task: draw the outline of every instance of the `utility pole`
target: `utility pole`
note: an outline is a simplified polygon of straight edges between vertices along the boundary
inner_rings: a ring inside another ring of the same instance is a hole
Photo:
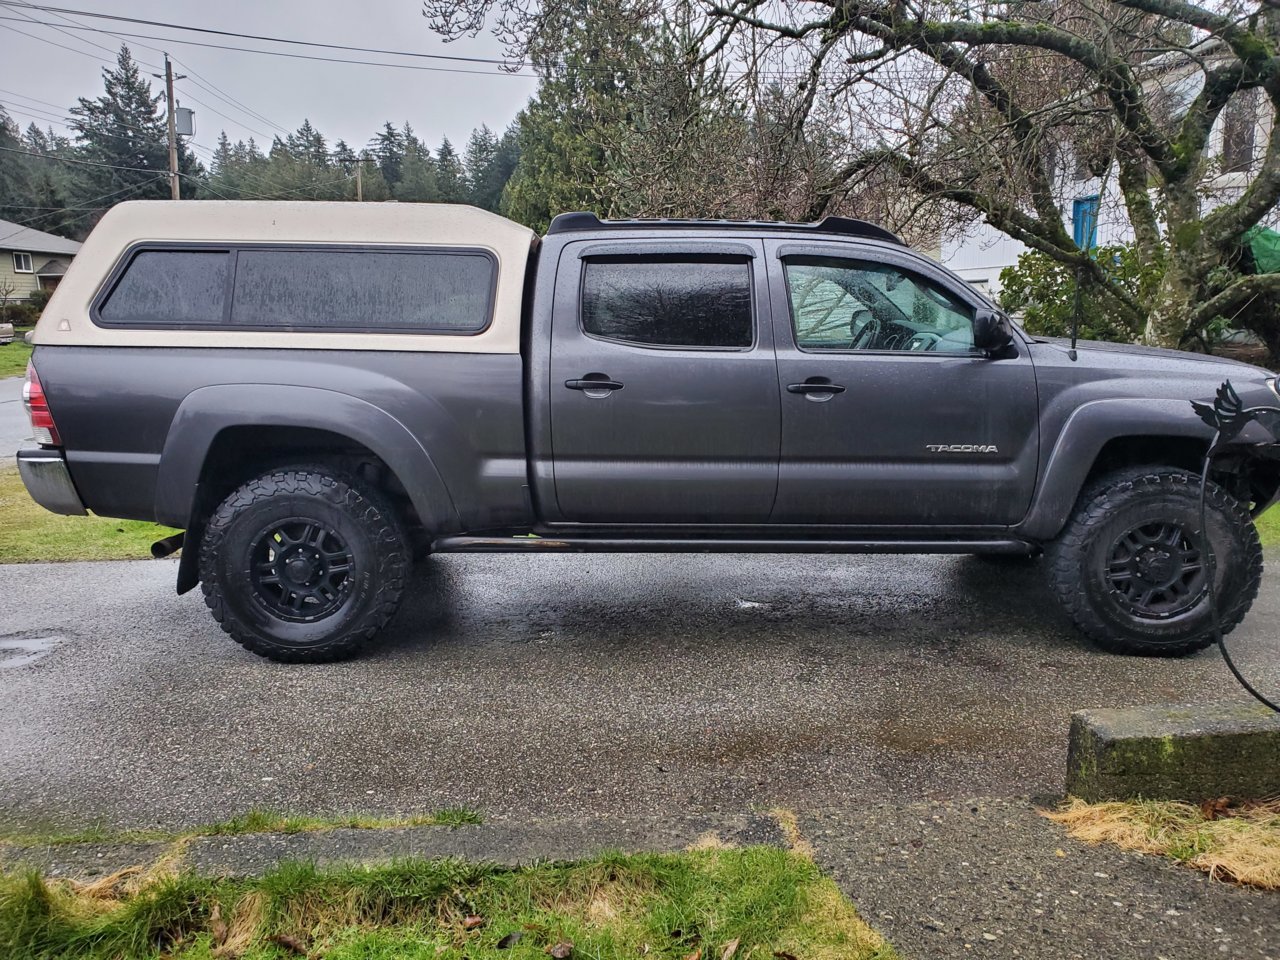
[[[357,202],[361,202],[363,198],[362,191],[362,169],[363,163],[362,159],[358,159],[356,167],[356,184]]]
[[[184,79],[185,75],[174,76],[170,59],[166,52],[164,56],[165,72],[162,78],[165,82],[166,96],[167,131],[169,155],[169,175],[171,190],[171,199],[176,200],[180,199],[180,183],[178,163],[177,138],[175,116],[175,102],[173,84],[176,79]],[[153,74],[156,78],[161,78],[161,74]]]

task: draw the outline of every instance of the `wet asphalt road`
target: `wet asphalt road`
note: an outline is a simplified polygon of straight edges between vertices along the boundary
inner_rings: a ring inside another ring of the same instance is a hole
[[[433,557],[391,629],[362,658],[341,665],[276,665],[244,652],[216,628],[197,594],[175,597],[173,561],[0,567],[0,822],[190,826],[259,807],[316,812],[410,812],[464,804],[492,819],[572,818],[748,809],[783,804],[804,812],[884,800],[1050,795],[1062,789],[1068,714],[1080,708],[1241,697],[1213,650],[1180,662],[1127,658],[1097,652],[1068,627],[1040,582],[1038,570],[994,569],[969,558],[637,555]],[[1280,692],[1280,591],[1270,584],[1232,643],[1245,670]]]
[[[23,377],[0,378],[0,456],[10,458],[19,447],[35,445],[31,438],[31,430],[26,413],[21,401]]]

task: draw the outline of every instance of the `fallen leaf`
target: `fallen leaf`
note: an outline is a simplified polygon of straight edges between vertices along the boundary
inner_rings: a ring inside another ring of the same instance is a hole
[[[736,938],[725,944],[720,960],[731,960],[740,945],[740,938]]]
[[[684,956],[684,960],[701,960],[702,952],[701,947]]]
[[[547,948],[545,952],[556,960],[566,960],[572,952],[573,948],[572,942],[568,941],[561,941]]]
[[[521,940],[523,936],[523,931],[516,930],[505,935],[496,943],[496,948],[502,950],[509,949]]]
[[[472,930],[484,924],[484,918],[477,915],[469,915],[464,918],[462,923],[465,930]]]
[[[213,943],[215,947],[222,946],[226,941],[229,931],[228,923],[222,919],[220,904],[215,903],[210,914],[210,929]]]
[[[1055,856],[1062,858],[1066,857],[1065,851],[1060,848],[1055,849]]]
[[[1226,797],[1220,797],[1216,799],[1205,800],[1201,805],[1201,812],[1203,817],[1207,820],[1213,821],[1226,813],[1230,807],[1231,803],[1230,799]]]
[[[305,957],[308,953],[307,948],[297,939],[286,934],[278,934],[267,937],[268,941],[276,944],[292,952]]]

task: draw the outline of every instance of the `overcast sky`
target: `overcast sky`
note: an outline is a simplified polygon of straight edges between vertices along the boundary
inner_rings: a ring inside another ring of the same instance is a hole
[[[178,103],[196,110],[196,153],[206,162],[222,128],[234,140],[254,136],[265,148],[279,129],[195,85],[196,79],[291,132],[308,117],[331,144],[340,137],[359,149],[385,121],[409,122],[432,149],[445,134],[460,149],[473,128],[484,123],[499,132],[511,121],[536,89],[533,77],[504,75],[498,66],[400,58],[266,43],[164,29],[0,5],[0,102],[24,128],[31,121],[66,132],[56,121],[78,97],[102,94],[101,67],[112,55],[92,44],[117,50],[121,38],[71,29],[67,20],[120,34],[144,34],[164,40],[124,37],[137,59],[159,65],[163,49],[175,60],[175,71],[192,74],[192,79],[177,82]],[[446,44],[430,31],[416,0],[222,0],[215,4],[193,0],[31,0],[32,3],[254,34],[356,46],[484,58],[501,58],[501,46],[487,34]],[[347,59],[379,60],[471,71],[458,73],[310,61],[196,46],[181,40]],[[26,17],[61,24],[66,33],[25,20]]]

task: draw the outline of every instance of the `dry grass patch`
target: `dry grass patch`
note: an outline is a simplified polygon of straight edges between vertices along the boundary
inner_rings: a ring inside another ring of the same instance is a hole
[[[1211,877],[1271,890],[1280,890],[1280,799],[1232,806],[1221,801],[1200,806],[1168,801],[1113,802],[1090,804],[1074,798],[1057,811],[1044,811],[1044,815],[1067,828],[1069,836],[1091,843],[1112,843],[1124,849],[1167,856],[1208,873]]]

